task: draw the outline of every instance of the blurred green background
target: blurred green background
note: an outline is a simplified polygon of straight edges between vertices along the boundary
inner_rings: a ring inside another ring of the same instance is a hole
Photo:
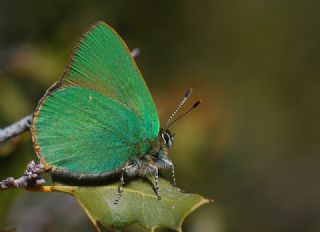
[[[319,143],[320,133],[320,93],[319,64],[320,56],[319,1],[257,1],[233,1],[229,0],[197,1],[81,1],[69,0],[31,1],[0,0],[0,129],[33,112],[38,101],[50,85],[61,77],[70,54],[79,36],[91,24],[98,20],[104,20],[118,32],[131,48],[139,47],[142,53],[137,62],[156,102],[161,121],[165,122],[186,89],[191,86],[195,89],[193,100],[204,99],[202,106],[175,125],[176,141],[170,155],[176,166],[178,186],[189,192],[199,193],[216,201],[213,205],[204,207],[189,217],[184,225],[184,231],[218,232],[249,231],[267,232],[272,231],[320,231]],[[22,189],[0,192],[0,223],[18,231],[93,231],[91,224],[73,198],[60,194],[25,193]],[[0,145],[0,178],[21,175],[28,161],[35,158],[29,133],[25,134]],[[133,226],[128,231],[140,230]]]

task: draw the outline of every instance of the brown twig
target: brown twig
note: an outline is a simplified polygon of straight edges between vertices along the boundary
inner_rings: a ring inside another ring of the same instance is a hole
[[[24,132],[30,128],[32,119],[32,115],[29,115],[23,118],[11,125],[4,128],[5,129],[0,129],[0,142],[2,142],[7,140],[20,134]]]
[[[45,184],[45,180],[40,177],[40,175],[44,172],[44,168],[42,164],[41,163],[37,164],[33,161],[31,161],[27,166],[26,170],[24,173],[24,175],[17,179],[12,178],[14,177],[9,177],[4,180],[0,182],[0,191],[9,189],[14,188],[23,188],[40,186],[44,184]]]
[[[141,52],[139,48],[134,48],[131,52],[132,57],[135,59],[141,54]]]

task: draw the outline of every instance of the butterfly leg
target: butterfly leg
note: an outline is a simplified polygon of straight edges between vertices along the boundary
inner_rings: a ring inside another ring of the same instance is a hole
[[[114,204],[118,204],[119,201],[122,195],[123,191],[123,187],[125,183],[124,182],[124,176],[125,168],[122,168],[121,174],[120,183],[117,196],[114,202]]]
[[[171,176],[172,184],[175,188],[176,186],[175,169],[173,163],[166,157],[161,157],[157,162],[158,166],[161,168],[166,169],[171,168]]]
[[[159,175],[159,171],[157,167],[152,165],[149,166],[154,170],[155,180],[155,186],[154,186],[156,194],[159,200],[161,199],[161,197],[158,183]]]
[[[171,172],[172,176],[172,184],[175,188],[176,187],[176,183],[175,172],[174,166],[171,162],[171,166],[172,174]]]
[[[169,166],[171,169],[171,176],[172,184],[175,188],[176,186],[176,182],[175,173],[175,169],[173,164],[170,160],[166,159],[162,161],[166,164],[167,169]]]
[[[118,204],[120,199],[122,195],[125,182],[124,181],[124,174],[126,174],[130,176],[130,175],[134,175],[134,174],[136,171],[136,165],[134,164],[130,164],[132,165],[129,165],[121,169],[121,174],[120,183],[117,196],[114,202],[114,204]]]

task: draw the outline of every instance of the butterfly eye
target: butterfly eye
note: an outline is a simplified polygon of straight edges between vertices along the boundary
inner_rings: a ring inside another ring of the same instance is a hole
[[[173,142],[170,135],[166,132],[163,132],[162,134],[162,138],[168,147],[171,147]]]
[[[169,135],[166,133],[165,132],[164,137],[165,140],[168,144],[168,142],[170,139]]]

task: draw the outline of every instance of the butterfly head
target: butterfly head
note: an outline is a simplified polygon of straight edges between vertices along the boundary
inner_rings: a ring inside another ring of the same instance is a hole
[[[182,99],[181,101],[175,110],[169,118],[169,119],[165,127],[160,132],[160,133],[162,140],[167,147],[169,148],[173,145],[174,137],[174,136],[169,129],[174,123],[183,117],[195,108],[201,103],[201,100],[199,100],[196,102],[195,102],[193,106],[184,112],[179,116],[175,118],[175,117],[177,113],[181,107],[188,99],[191,95],[192,91],[192,89],[189,89],[185,94]]]
[[[174,139],[174,134],[170,133],[172,132],[168,130],[162,130],[164,131],[160,132],[163,143],[169,148],[173,145]]]

